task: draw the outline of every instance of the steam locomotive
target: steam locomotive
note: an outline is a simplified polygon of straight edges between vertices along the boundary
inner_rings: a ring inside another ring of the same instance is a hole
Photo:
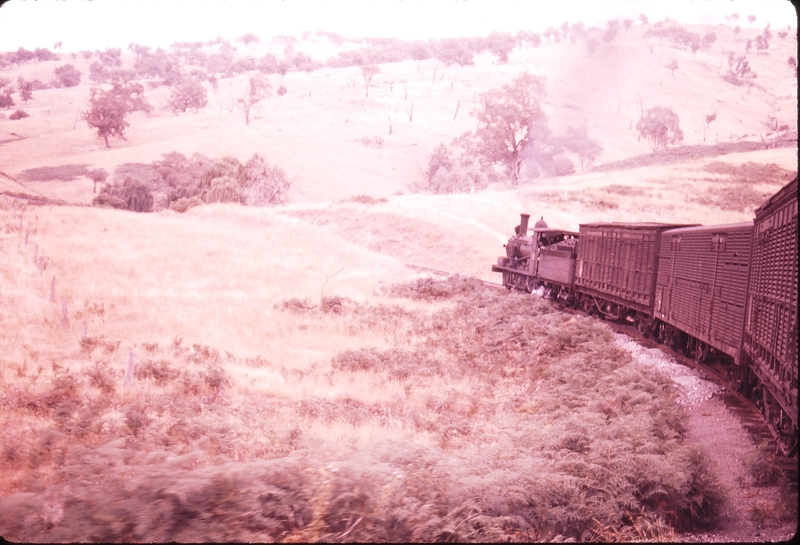
[[[714,369],[728,380],[730,387],[749,398],[763,415],[783,454],[796,457],[798,446],[798,314],[798,185],[796,177],[755,211],[755,221],[713,226],[654,223],[582,223],[578,232],[550,228],[542,218],[529,230],[529,215],[522,214],[514,236],[505,244],[506,252],[491,269],[502,274],[504,287],[529,293],[541,287],[544,296],[591,315],[635,325],[641,334]]]

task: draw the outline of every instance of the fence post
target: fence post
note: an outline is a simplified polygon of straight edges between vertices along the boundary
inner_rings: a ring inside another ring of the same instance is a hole
[[[35,264],[37,263],[38,253],[38,244],[36,244],[34,250],[33,259],[33,263]]]
[[[132,382],[133,378],[135,363],[135,356],[133,351],[129,351],[129,359],[128,363],[124,377],[124,386],[129,387]]]
[[[56,276],[52,275],[51,285],[50,296],[50,302],[54,302],[56,301],[55,296],[55,290]]]
[[[25,241],[25,245],[27,248],[28,240],[29,240],[30,228],[28,228],[26,230]]]
[[[62,324],[65,328],[68,324],[67,311],[67,301],[62,299]]]

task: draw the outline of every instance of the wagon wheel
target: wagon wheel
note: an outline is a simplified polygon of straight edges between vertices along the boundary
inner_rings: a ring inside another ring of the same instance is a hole
[[[645,338],[649,338],[651,333],[651,324],[650,320],[644,317],[639,316],[636,321],[636,325],[637,329],[641,335]]]
[[[705,361],[708,357],[709,353],[709,348],[707,344],[701,341],[697,340],[696,343],[696,347],[694,353],[694,358],[697,363],[701,363]]]

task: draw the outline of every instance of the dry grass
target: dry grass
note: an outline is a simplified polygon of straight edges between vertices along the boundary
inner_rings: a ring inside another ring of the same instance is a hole
[[[276,300],[267,307],[276,344],[247,354],[235,322],[221,332],[230,342],[185,340],[179,329],[147,337],[149,314],[128,307],[135,297],[107,291],[119,281],[111,274],[96,275],[93,287],[71,286],[73,302],[90,290],[102,295],[95,304],[73,307],[71,323],[87,319],[93,324],[86,338],[50,317],[51,305],[30,265],[14,213],[5,203],[0,243],[11,258],[0,267],[3,275],[20,273],[21,282],[0,292],[3,308],[15,307],[14,318],[4,311],[3,345],[19,347],[2,355],[0,532],[9,538],[30,541],[270,541],[356,541],[668,539],[678,530],[713,521],[722,500],[701,456],[683,441],[682,414],[668,380],[641,371],[602,324],[560,312],[541,300],[490,288],[470,279],[421,280],[386,288],[386,294],[359,300],[338,293],[329,282],[322,297],[312,294]],[[177,313],[197,295],[187,288],[160,300],[160,313]],[[234,305],[227,315],[245,310],[224,288],[203,299],[203,304]],[[130,350],[137,365],[128,386],[124,378]],[[37,240],[49,229],[40,219]],[[137,215],[114,212],[130,222]]]

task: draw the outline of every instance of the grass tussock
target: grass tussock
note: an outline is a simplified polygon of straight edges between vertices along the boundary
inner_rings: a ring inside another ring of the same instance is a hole
[[[288,318],[310,328],[324,320],[339,323],[342,331],[399,331],[401,340],[391,346],[374,346],[342,351],[328,362],[306,366],[254,357],[243,359],[208,345],[185,345],[180,337],[167,344],[140,343],[132,380],[126,386],[119,346],[107,339],[84,339],[70,361],[53,365],[51,376],[32,369],[40,356],[28,355],[32,366],[6,366],[2,374],[0,532],[7,538],[29,541],[460,541],[637,540],[672,539],[677,531],[713,523],[724,501],[702,455],[684,441],[683,413],[669,379],[642,371],[601,323],[560,312],[538,298],[492,289],[470,279],[422,280],[388,289],[390,295],[409,299],[409,306],[364,304],[333,295],[314,302],[290,298],[275,307]]]

